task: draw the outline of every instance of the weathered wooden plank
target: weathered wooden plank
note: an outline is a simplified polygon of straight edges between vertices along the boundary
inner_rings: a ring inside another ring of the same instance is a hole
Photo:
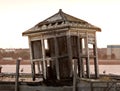
[[[32,47],[32,43],[30,39],[30,37],[28,37],[29,42],[30,54],[31,67],[32,75],[32,79],[35,80],[35,68],[33,62],[33,56]]]
[[[70,63],[72,63],[72,57],[73,59],[72,50],[71,42],[71,38],[70,34],[71,36],[70,31],[66,34],[68,34],[67,37],[67,47],[69,59]],[[71,70],[71,74],[70,74],[72,78],[73,70]],[[72,68],[71,67],[71,69],[72,69]]]
[[[98,78],[99,78],[99,74],[98,61],[97,49],[97,45],[96,38],[95,36],[95,44],[93,46],[94,54],[95,58],[94,56],[94,61],[95,73],[95,77]]]
[[[74,60],[74,71],[73,84],[73,91],[77,91],[77,61],[79,60],[75,59]]]
[[[58,51],[58,46],[57,39],[58,38],[54,37],[55,48],[55,52],[56,60],[55,58],[56,69],[57,79],[60,80],[60,72],[59,67],[58,54],[59,56]]]
[[[41,39],[42,48],[42,52],[43,64],[43,70],[44,68],[43,74],[45,80],[47,76],[46,73],[46,68],[45,55],[45,50],[44,39]]]
[[[86,60],[86,67],[87,77],[90,78],[90,65],[89,58],[89,54],[88,41],[88,32],[86,32],[85,44],[86,54],[87,55]]]
[[[17,58],[16,65],[16,73],[15,86],[15,91],[19,91],[19,71],[21,58],[19,58],[18,60]]]
[[[81,66],[80,64],[80,70],[81,74],[79,74],[83,76],[81,77],[85,77],[84,68],[83,55],[83,40],[82,42],[83,38],[80,37],[80,36],[79,34],[79,39],[80,49],[80,60],[81,64],[80,62]]]
[[[78,74],[81,79],[82,77],[82,70],[81,57],[81,47],[80,49],[81,45],[80,41],[81,42],[80,40],[80,36],[78,31],[77,43],[78,45]]]

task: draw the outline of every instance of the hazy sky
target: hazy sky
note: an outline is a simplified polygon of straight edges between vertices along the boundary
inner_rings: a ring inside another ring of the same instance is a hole
[[[92,24],[101,28],[102,30],[102,32],[98,32],[97,35],[97,44],[99,48],[104,47],[105,47],[109,44],[115,44],[120,45],[120,0],[0,0],[0,48],[28,48],[28,42],[27,37],[23,37],[22,34],[24,31],[32,27],[38,23],[39,22],[47,18],[56,13],[61,9],[63,10],[63,12],[67,13],[74,16],[87,21]]]

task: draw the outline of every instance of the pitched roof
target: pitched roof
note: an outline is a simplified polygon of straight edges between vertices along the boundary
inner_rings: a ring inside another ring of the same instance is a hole
[[[47,23],[59,21],[68,21],[75,22],[79,22],[88,23],[85,21],[72,16],[65,13],[60,9],[59,12],[52,16],[41,22],[39,23]]]
[[[62,27],[68,27],[66,26],[73,27],[73,26],[76,27],[87,29],[95,29],[97,31],[101,31],[101,29],[83,20],[70,15],[65,13],[60,9],[59,12],[50,17],[39,23],[35,25],[35,26],[28,30],[24,32],[23,31],[23,35],[35,32],[40,32],[44,30],[54,29]],[[58,25],[58,27],[53,27],[56,25]],[[61,26],[62,25],[64,26]]]

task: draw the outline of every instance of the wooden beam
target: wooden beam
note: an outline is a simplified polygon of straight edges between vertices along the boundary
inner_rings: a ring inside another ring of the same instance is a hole
[[[78,45],[78,58],[79,56],[78,63],[78,74],[81,79],[82,77],[82,70],[81,57],[81,47],[80,49],[81,45],[80,41],[81,43],[79,33],[78,31],[77,43]]]
[[[34,82],[35,79],[35,62],[32,62],[31,64],[32,74],[32,78]]]
[[[16,62],[16,73],[15,86],[15,91],[19,91],[19,74],[20,62],[22,59],[20,58],[18,58]]]
[[[54,42],[55,40],[54,44],[55,42],[55,51],[56,61],[55,59],[56,69],[57,79],[60,80],[60,74],[59,70],[60,72],[59,67],[58,54],[58,48],[57,37],[54,37]]]
[[[31,68],[32,78],[34,82],[35,78],[35,69],[34,65],[35,65],[33,62],[33,54],[32,49],[32,45],[30,37],[28,37],[29,43],[30,52],[30,56]]]
[[[81,61],[80,67],[81,71],[80,69],[81,73],[81,77],[85,77],[84,68],[83,57],[82,59],[83,51],[83,47],[82,38],[79,39],[80,43],[80,63]],[[79,35],[79,37],[80,37],[80,36]]]
[[[46,64],[45,60],[46,62],[45,57],[45,50],[44,39],[41,39],[42,48],[42,52],[43,64],[43,70],[44,68],[43,73],[44,79],[48,78],[47,77],[46,70]]]
[[[67,51],[68,49],[69,60],[72,61],[72,56],[73,58],[72,54],[72,50],[71,41],[70,31],[68,31],[67,40],[67,49],[68,47]],[[73,71],[72,69],[71,72],[71,76],[72,78]]]
[[[88,32],[86,32],[85,44],[86,54],[87,55],[86,60],[86,66],[87,78],[90,78],[90,64],[89,60],[90,62],[89,58],[89,54],[88,41]]]
[[[83,57],[82,58],[83,52],[83,44],[81,36],[79,36],[80,38],[80,51],[81,61],[80,59],[81,63],[81,68],[80,66],[82,77],[85,77],[84,68]]]
[[[75,59],[73,60],[74,64],[74,71],[73,84],[73,91],[77,91],[77,61],[79,60]]]
[[[95,44],[93,44],[93,47],[94,57],[95,55],[94,59],[94,63],[95,73],[95,77],[98,78],[99,78],[99,74],[98,61],[97,48],[96,35],[95,37]]]

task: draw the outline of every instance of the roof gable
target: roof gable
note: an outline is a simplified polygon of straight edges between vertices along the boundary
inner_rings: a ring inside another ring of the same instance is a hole
[[[83,20],[70,15],[65,13],[60,9],[59,12],[48,18],[41,22],[37,24],[32,28],[22,33],[24,34],[22,35],[26,34],[40,31],[52,29],[59,28],[64,26],[65,28],[67,26],[72,27],[76,27],[84,29],[95,29],[97,31],[101,31],[101,29]]]
[[[60,9],[59,12],[52,16],[37,24],[37,25],[40,24],[41,25],[42,24],[54,22],[60,21],[64,21],[75,22],[83,23],[87,23],[87,22],[81,19],[79,19],[75,17],[65,13]]]

